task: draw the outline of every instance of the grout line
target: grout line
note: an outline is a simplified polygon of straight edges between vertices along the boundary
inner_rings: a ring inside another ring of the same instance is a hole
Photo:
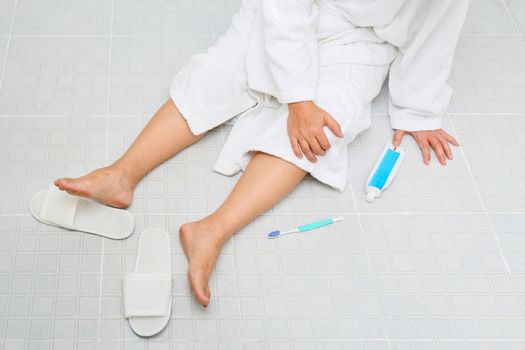
[[[112,36],[109,34],[16,34],[10,36],[16,39],[37,38],[109,38]],[[9,36],[4,35],[0,35],[0,38],[5,38]],[[118,36],[126,36],[124,35],[115,35]]]
[[[158,35],[146,34],[115,34],[109,33],[111,34],[24,34],[4,35],[0,35],[0,38],[7,38],[11,37],[16,39],[33,38],[108,38],[112,37],[117,38],[149,38],[158,37]],[[512,38],[516,37],[516,34],[465,34],[460,36],[463,38],[482,38],[487,37],[492,38],[496,38],[500,37],[505,38]],[[177,34],[160,34],[169,37],[177,37]],[[212,39],[218,39],[218,35],[213,34]],[[210,35],[201,34],[200,37],[205,37]],[[517,34],[520,34],[519,30]]]
[[[214,42],[216,41],[214,34],[214,30],[212,18],[213,9],[212,6],[212,0],[208,0],[209,19],[208,22],[210,30],[211,37],[211,41]],[[219,318],[215,323],[217,336],[216,340],[219,346],[218,345],[219,350],[223,350],[222,344],[223,336],[221,331],[220,322]],[[241,302],[239,297],[237,295],[237,304],[239,308],[239,316],[238,320],[240,329],[242,330],[244,325],[241,315]],[[216,307],[216,311],[218,316],[220,315],[220,310],[219,299],[215,296]],[[217,289],[217,280],[216,275],[217,273],[215,264],[213,273],[215,274],[214,285],[216,291]],[[235,239],[233,234],[231,237],[233,245],[232,244],[232,249],[235,249]],[[205,181],[207,186],[209,184],[209,180],[208,173],[206,173]],[[186,155],[185,158],[184,156],[186,170],[187,168]],[[188,197],[186,194],[186,203],[188,204]],[[206,161],[208,156],[206,153],[205,155]],[[236,262],[234,258],[233,260],[236,267]],[[207,201],[207,206],[209,206],[209,201]],[[209,284],[212,281],[208,281]],[[237,281],[237,277],[235,280]],[[168,208],[168,206],[165,207]],[[186,207],[189,208],[189,206]],[[210,286],[207,287],[210,288]]]
[[[9,28],[9,34],[7,37],[6,50],[4,55],[2,71],[1,70],[0,81],[0,91],[1,91],[6,70],[8,56],[10,44],[12,36],[12,34],[14,23],[15,16],[18,4],[18,0],[15,0],[15,2],[13,8],[13,12],[10,23]]]
[[[285,212],[281,213],[262,214],[259,216],[287,216],[294,215],[300,217],[306,217],[327,215],[356,216],[374,216],[405,215],[403,216],[418,215],[484,215],[487,213],[483,211],[475,212],[396,212],[374,213],[341,212],[328,212],[324,214],[308,213]],[[188,214],[170,213],[132,213],[133,215],[140,216],[185,216]],[[490,213],[492,214],[525,215],[525,211],[513,212],[495,211]],[[191,213],[190,216],[205,216],[210,214],[207,212],[201,212],[197,213]],[[28,216],[31,214],[21,214],[19,215],[4,215],[7,216]]]
[[[502,116],[521,116],[525,115],[525,112],[501,112],[503,113],[497,112],[448,112],[448,115],[453,116],[495,116],[493,115]]]
[[[510,18],[512,23],[516,30],[521,40],[524,41],[525,39],[523,33],[522,34],[517,23],[508,5],[506,0],[501,0],[502,3],[507,13]]]
[[[388,342],[388,338],[308,338],[270,339],[250,338],[252,339],[229,339],[226,341],[233,343],[282,343],[287,344],[295,342],[331,343],[350,342]],[[398,338],[390,340],[393,342],[399,342],[403,343],[412,342],[419,342],[423,343],[430,342],[435,343],[444,342],[451,343],[474,342],[484,343],[491,342],[499,343],[506,342],[521,342],[525,341],[525,338],[520,338],[516,339],[510,338]],[[143,344],[143,340],[128,341],[125,343],[134,344],[132,343]],[[185,345],[188,341],[180,340],[172,344]],[[84,342],[89,342],[89,340],[80,340]]]
[[[300,217],[305,217],[329,215],[354,216],[386,216],[395,215],[408,216],[415,215],[413,216],[426,215],[455,215],[459,216],[468,215],[485,215],[490,212],[481,211],[475,212],[394,212],[374,213],[372,212],[368,213],[346,212],[328,212],[324,214],[308,213],[282,212],[284,213],[269,213],[261,214],[260,217],[277,216],[287,216],[294,215]],[[186,215],[195,216],[205,216],[210,214],[207,212],[203,212],[186,214],[178,213],[139,213],[131,212],[132,215],[137,216],[188,216]],[[525,215],[525,211],[491,211],[490,214],[499,215]],[[28,217],[32,215],[29,213],[21,213],[17,214],[0,214],[0,217]]]
[[[81,299],[81,290],[82,278],[79,272],[82,271],[84,259],[83,261],[84,254],[83,250],[84,246],[84,242],[83,237],[79,237],[79,248],[78,255],[79,259],[78,264],[78,270],[75,276],[77,282],[76,291],[73,295],[73,298],[76,298],[75,305],[75,315],[70,317],[74,320],[74,339],[78,339],[79,333],[79,325],[81,317],[80,315]],[[60,233],[58,241],[57,260],[57,275],[55,279],[58,287],[58,282],[63,273],[60,269],[61,263],[65,258],[65,253],[64,255],[62,249],[65,233]],[[75,45],[72,62],[73,62],[73,73],[76,73],[77,69],[77,61],[79,54],[77,45]],[[66,160],[63,165],[63,173],[66,173],[70,152],[68,147],[65,152]],[[70,145],[71,135],[69,132],[66,136],[65,144]],[[67,125],[67,129],[71,129],[71,120],[67,120],[65,124]],[[55,331],[56,325],[56,316],[53,326],[53,332]],[[46,163],[49,161],[49,151],[48,149]],[[55,339],[52,339],[52,347],[55,347]],[[78,349],[78,343],[74,343],[74,349]],[[55,86],[57,82],[57,78],[55,75],[54,80]],[[47,144],[51,144],[51,138],[49,137]],[[54,305],[56,308],[57,301],[55,298]],[[56,66],[60,65],[57,62]],[[56,94],[56,88],[54,92]]]
[[[414,296],[421,297],[421,292],[410,292],[402,291],[385,293],[381,292],[372,293],[368,291],[353,292],[344,291],[338,292],[331,291],[327,292],[316,292],[315,296],[321,297],[348,296],[350,292],[352,296],[383,297],[403,296],[414,297]],[[478,292],[474,293],[468,292],[426,292],[426,296],[430,297],[443,296],[452,296],[450,297],[463,296],[469,297],[474,296],[478,297],[495,296],[494,291],[488,292]],[[257,295],[270,297],[281,296],[273,292],[264,292],[257,294],[249,291],[244,293],[235,293],[240,297],[252,297]],[[253,271],[247,272],[237,272],[221,273],[220,276],[252,276],[258,273]],[[192,293],[175,292],[171,295],[178,297],[193,297]],[[304,290],[299,292],[286,292],[289,297],[305,296]],[[312,276],[327,276],[327,271],[309,272]],[[484,319],[491,320],[497,320],[502,318],[499,314],[494,316],[483,316]],[[498,296],[518,296],[517,292],[508,292],[498,294]],[[62,273],[61,276],[73,277],[84,276],[76,273]],[[180,316],[173,314],[170,319],[182,319],[189,318],[188,314]],[[316,319],[331,319],[334,315],[316,315]],[[265,319],[268,315],[255,316],[251,315],[245,319]],[[77,292],[73,293],[61,293],[60,296],[71,297],[79,296]],[[197,319],[215,318],[216,315],[206,315],[200,314]],[[462,320],[471,319],[475,314],[470,315],[463,315],[457,318]],[[506,316],[510,320],[520,320],[524,316]],[[232,320],[238,320],[238,316],[222,316],[221,318]],[[298,317],[284,314],[276,317],[284,319]],[[444,272],[424,273],[425,275],[430,276],[442,275]],[[47,315],[37,316],[30,316],[34,319],[48,319]],[[122,293],[108,293],[107,295],[113,297],[120,297]],[[213,297],[231,297],[231,294],[217,294]],[[25,319],[27,316],[18,316],[8,315],[14,319]],[[398,316],[386,315],[384,319],[392,319],[399,318]],[[33,276],[32,272],[16,274],[22,276]],[[398,276],[395,272],[389,273],[384,272],[384,275]],[[475,276],[484,275],[482,272],[470,273]],[[110,316],[109,319],[121,318],[121,316]],[[354,274],[365,275],[363,272],[353,272]],[[346,275],[344,272],[330,275]],[[186,273],[177,273],[177,275],[186,275]],[[503,273],[494,273],[490,275],[499,275]],[[92,316],[83,316],[87,318],[95,318]],[[91,276],[94,274],[90,273],[85,275]],[[402,275],[413,275],[408,273]],[[423,315],[418,318],[424,318]],[[463,275],[459,273],[455,275]]]
[[[230,339],[224,340],[230,343],[285,343],[302,342],[325,343],[350,342],[388,342],[387,338],[305,338],[281,339],[268,339],[250,338],[248,339]],[[412,342],[425,343],[429,342],[436,343],[442,342],[449,343],[454,343],[473,342],[485,344],[489,342],[499,343],[510,342],[524,342],[525,338],[443,338],[398,338],[390,340],[395,343],[405,343]],[[137,344],[148,344],[148,342],[143,339],[125,339],[126,345]],[[156,348],[164,348],[162,340],[153,338],[149,344],[157,344]],[[192,341],[187,340],[177,340],[170,345],[186,345]],[[89,344],[93,340],[86,339],[82,339],[77,342]],[[21,340],[4,340],[0,339],[0,345],[3,342],[17,342]],[[113,343],[119,342],[119,340],[109,339],[106,341]],[[201,318],[207,320],[210,318]],[[61,342],[67,342],[62,339]],[[122,338],[120,341],[124,341]],[[194,341],[198,343],[198,340]]]
[[[366,250],[366,254],[370,271],[369,272],[371,275],[375,285],[377,288],[377,282],[373,268],[367,243],[365,237],[364,228],[362,223],[361,214],[358,207],[355,193],[353,183],[349,180],[348,180],[353,202],[356,212],[361,238],[363,239],[363,243]],[[392,346],[389,337],[387,328],[386,330],[385,328],[386,338],[389,350],[392,350]]]
[[[15,274],[14,269],[15,260],[17,255],[17,249],[19,242],[20,238],[20,234],[16,234],[14,240],[14,246],[15,248],[11,255],[11,265],[8,271],[8,275],[7,295],[6,299],[5,314],[2,316],[5,317],[6,321],[10,318],[11,301],[13,294],[13,282]],[[7,339],[8,332],[7,327],[3,327],[3,329],[0,329],[0,339]],[[17,223],[17,228],[19,228],[20,220]],[[36,256],[34,260],[37,260]],[[53,325],[54,327],[54,320]]]
[[[112,60],[113,25],[114,21],[114,0],[111,0],[111,8],[110,31],[108,53],[107,80],[107,85],[106,92],[107,96],[106,101],[105,128],[105,144],[104,163],[107,164],[108,160],[109,125],[110,97],[111,68]],[[98,317],[99,325],[98,324],[99,329],[97,343],[97,347],[99,350],[101,346],[102,336],[101,338],[102,330],[103,297],[104,267],[105,245],[105,240],[102,240],[101,247],[100,267],[99,288],[99,313]]]
[[[500,242],[495,230],[492,220],[487,209],[476,180],[474,176],[469,162],[464,151],[462,145],[459,149],[465,161],[465,164],[474,184],[477,194],[482,206],[483,211],[489,224],[491,233],[496,241],[499,253],[500,253],[508,273],[508,274],[512,274],[512,272],[505,256],[502,250]],[[457,137],[457,130],[451,117],[447,113],[447,116],[454,132]]]
[[[451,116],[492,116],[496,115],[505,117],[506,116],[524,116],[525,112],[447,112]],[[44,118],[44,117],[57,118],[69,118],[73,119],[76,118],[69,114],[19,114],[15,113],[13,114],[0,114],[0,118],[35,118],[39,117]],[[137,114],[116,113],[114,114],[107,113],[103,114],[89,114],[81,116],[83,117],[88,117],[107,116],[108,118],[125,117],[142,117],[149,116],[149,113]],[[385,117],[389,116],[385,113],[372,113],[372,117],[376,118],[381,117]]]

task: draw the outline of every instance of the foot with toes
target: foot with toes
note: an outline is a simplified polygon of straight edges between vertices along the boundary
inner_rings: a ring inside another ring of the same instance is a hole
[[[84,176],[77,178],[60,178],[53,183],[60,189],[72,195],[88,198],[99,202],[106,205],[118,208],[125,208],[129,207],[132,201],[133,197],[134,186],[126,175],[124,171],[112,166],[102,168],[98,169]]]
[[[202,222],[191,222],[181,226],[179,235],[182,246],[189,263],[188,270],[188,277],[189,283],[198,302],[206,308],[210,301],[211,294],[208,282],[225,240],[218,232],[209,225]]]

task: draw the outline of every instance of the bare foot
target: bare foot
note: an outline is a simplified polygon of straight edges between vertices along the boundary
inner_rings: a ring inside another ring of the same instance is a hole
[[[210,301],[211,293],[208,285],[208,281],[216,262],[223,244],[225,241],[221,236],[217,234],[207,225],[200,222],[191,222],[181,226],[179,236],[184,251],[189,263],[188,272],[188,279],[195,296],[200,304],[206,308]]]
[[[127,208],[131,204],[133,197],[134,186],[131,185],[131,181],[126,177],[123,171],[111,166],[98,169],[84,176],[77,178],[62,178],[55,181],[54,183],[59,189],[67,192],[72,195],[84,197],[95,200],[106,205],[118,208]]]

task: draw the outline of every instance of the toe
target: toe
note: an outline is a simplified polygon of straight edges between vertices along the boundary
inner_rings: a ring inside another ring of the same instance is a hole
[[[61,190],[65,190],[69,189],[69,179],[65,178],[62,178],[58,179],[54,182],[55,186],[56,186]]]
[[[202,295],[197,295],[197,293],[196,292],[196,297],[198,302],[204,307],[207,307],[210,301],[210,298],[206,296],[201,294]]]
[[[67,189],[71,187],[72,183],[72,179],[68,178],[61,178],[56,181],[59,188],[60,187],[62,189]]]
[[[194,272],[189,274],[189,279],[190,285],[196,298],[199,303],[205,307],[209,304],[210,300],[211,293],[207,284],[207,282],[202,274],[198,272]]]
[[[85,182],[79,181],[78,179],[64,178],[60,181],[59,187],[63,190],[64,190],[73,195],[89,196],[89,191],[86,190]]]
[[[200,293],[196,293],[196,296],[198,301],[203,307],[207,307],[210,301],[210,293],[208,288],[207,287],[203,287],[202,289],[201,287]]]

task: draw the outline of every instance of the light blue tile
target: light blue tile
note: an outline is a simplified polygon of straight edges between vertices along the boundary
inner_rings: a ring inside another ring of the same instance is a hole
[[[111,2],[101,0],[86,2],[75,0],[71,1],[27,0],[18,0],[17,3],[12,32],[15,35],[107,35],[110,33],[111,14]]]

